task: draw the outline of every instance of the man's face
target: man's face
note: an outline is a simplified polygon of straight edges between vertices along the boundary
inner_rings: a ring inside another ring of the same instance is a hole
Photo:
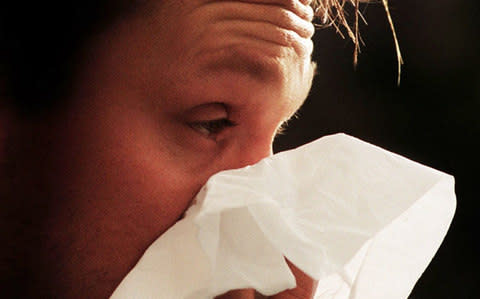
[[[128,218],[147,231],[163,232],[181,216],[198,190],[212,174],[222,170],[242,167],[256,162],[272,153],[272,141],[280,125],[296,111],[308,94],[313,74],[310,57],[312,49],[311,37],[314,29],[311,24],[312,12],[306,1],[276,0],[225,1],[199,0],[166,0],[158,3],[136,13],[134,17],[121,21],[99,36],[86,56],[87,66],[81,74],[74,103],[66,129],[68,154],[59,155],[63,165],[69,165],[69,171],[62,174],[63,185],[68,187],[69,194],[78,193],[81,198],[95,199],[97,207],[106,199],[105,210],[121,223]],[[92,201],[81,203],[88,206]]]

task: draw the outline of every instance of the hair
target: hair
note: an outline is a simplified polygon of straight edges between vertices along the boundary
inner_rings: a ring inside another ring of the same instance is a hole
[[[112,23],[115,19],[133,11],[141,0],[85,0],[80,3],[64,1],[47,1],[28,0],[26,1],[8,1],[0,6],[0,104],[6,104],[23,113],[36,113],[48,110],[70,96],[75,69],[80,62],[77,56],[89,37]],[[361,40],[358,29],[359,19],[363,18],[359,10],[359,2],[367,2],[371,0],[313,0],[312,4],[318,21],[318,27],[333,26],[342,37],[344,30],[354,43],[354,64],[356,64]],[[347,19],[345,9],[347,4],[351,5],[355,10],[353,23]],[[392,28],[393,24],[389,15],[387,0],[378,0],[383,2]],[[400,66],[401,58],[396,37],[393,30]]]
[[[353,63],[356,68],[358,61],[358,57],[360,50],[360,45],[362,42],[359,30],[359,24],[360,20],[366,23],[366,21],[359,9],[361,3],[381,2],[384,8],[391,30],[396,50],[398,67],[397,84],[400,85],[401,71],[401,67],[403,63],[399,44],[394,25],[389,9],[388,0],[312,0],[312,6],[315,11],[315,15],[320,22],[321,23],[316,25],[319,27],[324,27],[333,26],[342,38],[345,37],[342,31],[345,31],[354,44]],[[354,8],[353,21],[349,20],[346,13],[346,5],[348,4]]]

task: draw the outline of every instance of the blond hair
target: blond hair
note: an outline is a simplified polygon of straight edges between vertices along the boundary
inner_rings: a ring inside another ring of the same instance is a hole
[[[315,15],[321,24],[317,24],[318,27],[333,26],[340,35],[344,38],[344,30],[354,43],[354,48],[353,61],[355,67],[358,62],[358,55],[360,51],[360,47],[361,39],[359,31],[359,23],[360,19],[364,22],[366,22],[362,14],[359,9],[360,3],[369,3],[375,1],[369,0],[313,0],[311,4],[315,11]],[[397,84],[400,84],[401,72],[401,68],[403,61],[398,40],[392,18],[389,9],[388,0],[375,0],[378,1],[382,1],[391,30],[395,45],[397,57],[398,71]],[[346,4],[353,6],[354,10],[353,22],[347,19],[345,8]]]

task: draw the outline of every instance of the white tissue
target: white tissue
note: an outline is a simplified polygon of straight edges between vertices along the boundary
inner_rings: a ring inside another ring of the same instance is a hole
[[[139,262],[116,289],[111,298],[207,299],[233,289],[254,288],[265,295],[271,295],[295,286],[295,279],[285,261],[285,257],[307,274],[319,281],[316,299],[405,299],[439,247],[448,229],[455,210],[454,178],[344,134],[325,137],[291,151],[277,154],[249,167],[221,172],[211,177],[196,197],[196,202],[187,212],[185,218],[178,222],[151,245]]]

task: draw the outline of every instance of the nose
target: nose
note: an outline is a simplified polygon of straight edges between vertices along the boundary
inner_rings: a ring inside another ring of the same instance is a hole
[[[257,163],[264,158],[271,156],[273,153],[272,147],[273,139],[273,134],[269,136],[266,133],[262,136],[247,135],[243,140],[239,140],[234,144],[227,148],[224,157],[222,160],[221,170],[234,169],[240,168]]]

